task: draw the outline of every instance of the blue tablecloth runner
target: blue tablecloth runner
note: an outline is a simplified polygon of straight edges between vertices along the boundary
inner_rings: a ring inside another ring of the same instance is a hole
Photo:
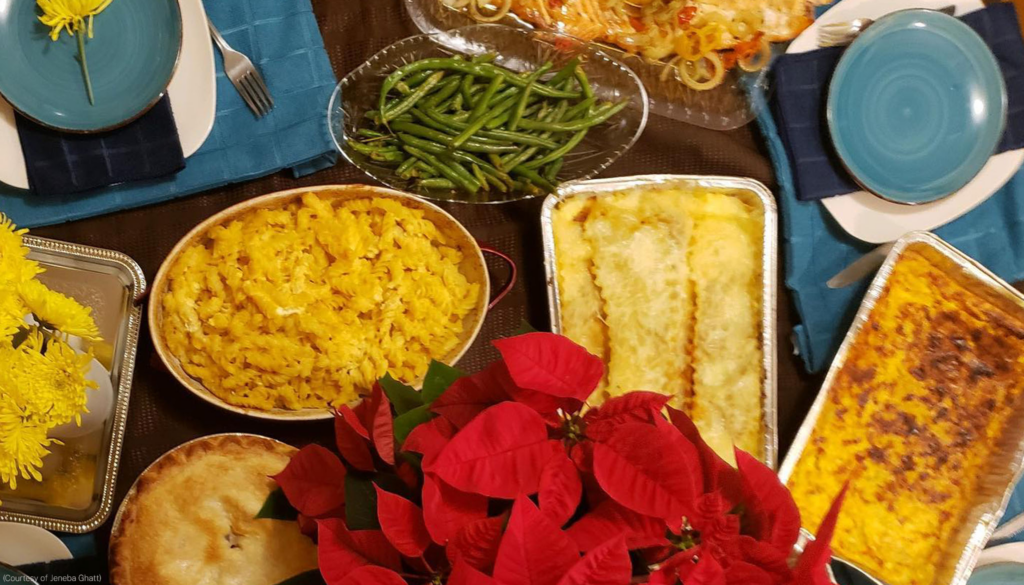
[[[261,70],[277,105],[269,116],[257,121],[224,74],[220,55],[217,51],[217,115],[213,131],[201,149],[187,160],[187,168],[173,177],[150,182],[124,184],[87,193],[62,196],[42,196],[0,185],[0,209],[22,227],[49,225],[164,201],[289,169],[299,176],[333,165],[336,161],[336,153],[326,120],[327,107],[336,80],[309,0],[203,0],[208,14],[234,48],[248,55]]]
[[[796,199],[792,171],[764,93],[756,87],[751,90],[751,98],[760,113],[757,123],[766,141],[778,184],[777,197],[780,211],[786,287],[791,291],[802,323],[794,328],[793,340],[809,371],[820,371],[830,363],[849,326],[869,282],[835,291],[826,287],[826,281],[851,262],[874,247],[849,236],[832,218],[820,202],[801,202]],[[984,203],[966,215],[933,232],[1012,283],[1024,279],[1024,168],[1008,184]],[[1024,483],[1020,483],[1003,518],[1004,524],[1024,514]],[[1012,536],[1009,541],[1024,542],[1023,532]]]

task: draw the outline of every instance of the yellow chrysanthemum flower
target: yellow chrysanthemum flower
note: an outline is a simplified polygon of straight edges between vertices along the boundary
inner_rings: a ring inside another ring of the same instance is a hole
[[[0,345],[5,345],[11,342],[14,334],[18,332],[21,328],[27,326],[24,317],[28,311],[23,304],[16,290],[11,287],[5,287],[0,284]]]
[[[51,28],[50,37],[54,42],[58,39],[61,32],[66,30],[69,35],[74,36],[77,32],[85,30],[89,38],[93,38],[93,18],[101,12],[110,4],[113,0],[38,0],[37,3],[44,14],[38,18],[45,25]]]
[[[55,291],[50,290],[36,280],[30,280],[20,284],[18,290],[21,300],[29,310],[33,314],[41,321],[65,334],[76,336],[91,340],[99,339],[99,332],[91,313],[91,308],[83,306],[73,299]]]
[[[13,489],[17,489],[17,478],[42,480],[41,471],[44,457],[49,454],[49,447],[58,442],[47,437],[49,427],[35,422],[26,416],[26,411],[11,399],[0,396],[0,482],[8,485]]]
[[[85,45],[85,37],[93,38],[93,18],[108,7],[112,0],[36,0],[43,14],[39,18],[40,22],[51,28],[50,35],[51,40],[57,41],[62,31],[66,31],[71,36],[77,39],[79,54],[79,61],[81,65],[86,86],[87,93],[90,104],[95,104],[93,91],[87,63]]]
[[[9,285],[18,284],[33,278],[43,271],[37,263],[27,258],[29,250],[24,246],[22,236],[28,231],[24,229],[19,230],[4,214],[0,213],[0,295],[5,294],[4,288]]]
[[[21,238],[27,230],[19,230],[0,213],[0,483],[16,490],[18,478],[42,480],[41,468],[50,446],[61,442],[48,438],[48,432],[55,427],[73,421],[80,423],[88,401],[87,390],[98,385],[87,378],[93,355],[77,353],[62,335],[74,335],[94,340],[99,340],[98,330],[90,310],[70,298],[48,289],[34,278],[40,271],[38,264],[27,259],[28,251]],[[46,327],[29,326],[25,316],[30,312]],[[27,330],[27,336],[17,335],[20,330]],[[63,334],[54,336],[51,327]]]

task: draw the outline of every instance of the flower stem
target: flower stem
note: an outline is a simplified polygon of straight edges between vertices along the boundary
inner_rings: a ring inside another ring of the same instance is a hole
[[[89,101],[91,106],[95,104],[93,91],[86,58],[84,34],[80,31],[76,35],[78,43],[79,55],[88,96]]]

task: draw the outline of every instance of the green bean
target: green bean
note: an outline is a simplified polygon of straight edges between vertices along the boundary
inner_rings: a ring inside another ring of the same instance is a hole
[[[462,175],[433,155],[419,149],[408,145],[404,147],[407,152],[423,161],[435,169],[443,176],[462,188],[471,193],[477,192],[480,188],[475,179],[471,179],[471,181],[465,181]]]
[[[459,112],[463,110],[464,99],[461,93],[457,93],[452,99],[447,109],[450,109]],[[443,108],[442,111],[446,111]]]
[[[436,130],[412,123],[404,122],[392,123],[392,129],[398,132],[402,132],[435,141],[445,145],[451,149],[453,148],[453,138]],[[462,148],[469,151],[486,153],[491,152],[499,153],[506,152],[514,152],[516,147],[509,145],[504,145],[480,139],[473,139],[463,144]]]
[[[552,67],[552,62],[547,62],[526,77],[527,83],[520,95],[519,100],[513,110],[508,126],[508,130],[513,131],[517,130],[518,122],[522,117],[533,89],[538,79]]]
[[[588,129],[583,129],[576,133],[572,138],[559,148],[552,151],[543,157],[525,163],[521,166],[531,169],[535,169],[554,161],[563,157],[569,152],[578,146],[588,132]]]
[[[519,166],[512,169],[512,173],[520,176],[539,186],[549,192],[555,191],[555,186],[546,179],[533,170]]]
[[[364,137],[371,138],[381,138],[387,135],[370,129],[362,128],[357,131],[357,135]]]
[[[451,97],[454,93],[458,91],[459,81],[458,77],[446,80],[438,86],[437,90],[431,95],[423,100],[421,103],[429,107],[435,106]]]
[[[481,185],[482,189],[489,192],[490,190],[490,186],[485,175],[477,164],[474,163],[469,166],[472,170],[473,175]]]
[[[479,181],[474,177],[472,173],[466,170],[460,163],[449,156],[442,155],[438,157],[442,164],[446,165],[462,179],[466,183],[472,185],[479,185]],[[482,188],[482,186],[478,186],[477,189]]]
[[[514,132],[503,130],[483,130],[477,134],[476,139],[486,138],[504,142],[529,145],[534,145],[549,149],[553,149],[558,147],[559,143],[549,140],[540,136],[528,134],[520,132]]]
[[[417,161],[416,157],[408,157],[406,161],[401,164],[396,171],[396,173],[399,177],[406,178],[407,173],[411,172]]]
[[[428,79],[434,72],[429,70],[425,70],[411,76],[407,79],[403,81],[404,84],[410,92]]]
[[[529,120],[523,120],[521,123],[524,128],[532,130],[547,130],[555,132],[576,132],[603,123],[627,106],[629,101],[625,100],[620,102],[598,110],[590,116],[579,120],[568,122],[545,122]]]
[[[557,183],[557,176],[564,164],[566,158],[562,157],[555,160],[549,163],[542,174],[550,183]]]
[[[466,103],[471,104],[473,103],[473,89],[475,81],[475,77],[473,75],[465,74],[461,80],[460,85],[460,92],[463,96]]]
[[[414,167],[421,177],[437,177],[438,175],[435,169],[426,163],[421,160],[413,158],[416,162]]]
[[[501,193],[507,193],[509,189],[509,185],[505,182],[498,178],[486,173],[484,173],[485,178],[487,182]],[[508,180],[511,182],[511,179]]]
[[[506,77],[502,75],[493,78],[484,92],[477,100],[470,115],[469,120],[474,122],[482,117],[490,105],[490,101],[505,82]]]
[[[417,186],[428,189],[455,189],[456,187],[455,183],[448,179],[444,178],[430,178],[426,179],[422,179],[417,182]]]
[[[592,106],[596,103],[596,99],[591,97],[584,100],[567,110],[561,118],[556,121],[566,122],[575,120],[579,116],[585,116]]]
[[[585,98],[591,98],[595,97],[594,93],[587,76],[585,72],[581,67],[577,67],[574,72],[574,76],[580,86],[582,93]]]
[[[372,160],[379,162],[394,163],[399,163],[403,162],[405,157],[395,147],[379,147],[367,145],[351,140],[347,142],[354,150],[368,157]]]
[[[565,66],[561,69],[551,78],[544,83],[552,88],[567,80],[571,80],[573,78],[575,70],[579,67],[580,63],[579,57],[575,57],[567,62]]]
[[[446,73],[439,71],[429,78],[407,97],[389,110],[384,110],[382,116],[382,120],[385,124],[396,117],[407,112],[413,108],[417,102],[429,93],[431,89],[439,83]]]
[[[412,113],[413,117],[417,123],[434,130],[450,134],[454,137],[461,131],[450,125],[438,120],[436,120],[420,108],[413,108]]]
[[[405,144],[419,148],[429,153],[441,155],[447,155],[460,162],[478,166],[486,174],[492,175],[496,178],[507,181],[509,178],[507,174],[499,170],[479,157],[467,152],[457,150],[453,151],[449,151],[444,145],[403,133],[398,135],[399,139]]]
[[[507,76],[503,69],[492,64],[486,63],[469,63],[461,59],[453,57],[446,58],[428,58],[401,67],[389,75],[382,85],[379,100],[379,108],[383,110],[388,95],[397,83],[405,77],[424,70],[453,71],[491,79],[499,75],[506,76],[509,83],[518,87],[524,87],[527,83],[525,79],[515,76]],[[536,93],[545,97],[558,98],[577,98],[581,95],[576,92],[568,92],[543,84],[535,88]]]

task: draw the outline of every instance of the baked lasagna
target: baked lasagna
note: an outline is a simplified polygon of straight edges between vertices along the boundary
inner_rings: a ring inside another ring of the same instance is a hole
[[[638,190],[594,197],[580,196],[566,200],[553,212],[552,224],[556,250],[562,333],[604,359],[608,365],[605,379],[592,399],[593,404],[637,389],[659,392],[672,396],[670,404],[689,413],[710,445],[726,459],[733,460],[733,445],[760,457],[763,452],[762,350],[760,341],[763,211],[747,204],[734,194],[708,191]]]
[[[831,546],[835,553],[891,585],[931,585],[947,578],[965,545],[967,515],[979,498],[986,498],[984,480],[994,453],[1024,390],[1024,322],[964,287],[962,283],[912,248],[902,255],[863,327],[859,330],[832,384],[822,412],[788,482],[807,529],[816,530],[830,503],[847,480],[851,483]]]

